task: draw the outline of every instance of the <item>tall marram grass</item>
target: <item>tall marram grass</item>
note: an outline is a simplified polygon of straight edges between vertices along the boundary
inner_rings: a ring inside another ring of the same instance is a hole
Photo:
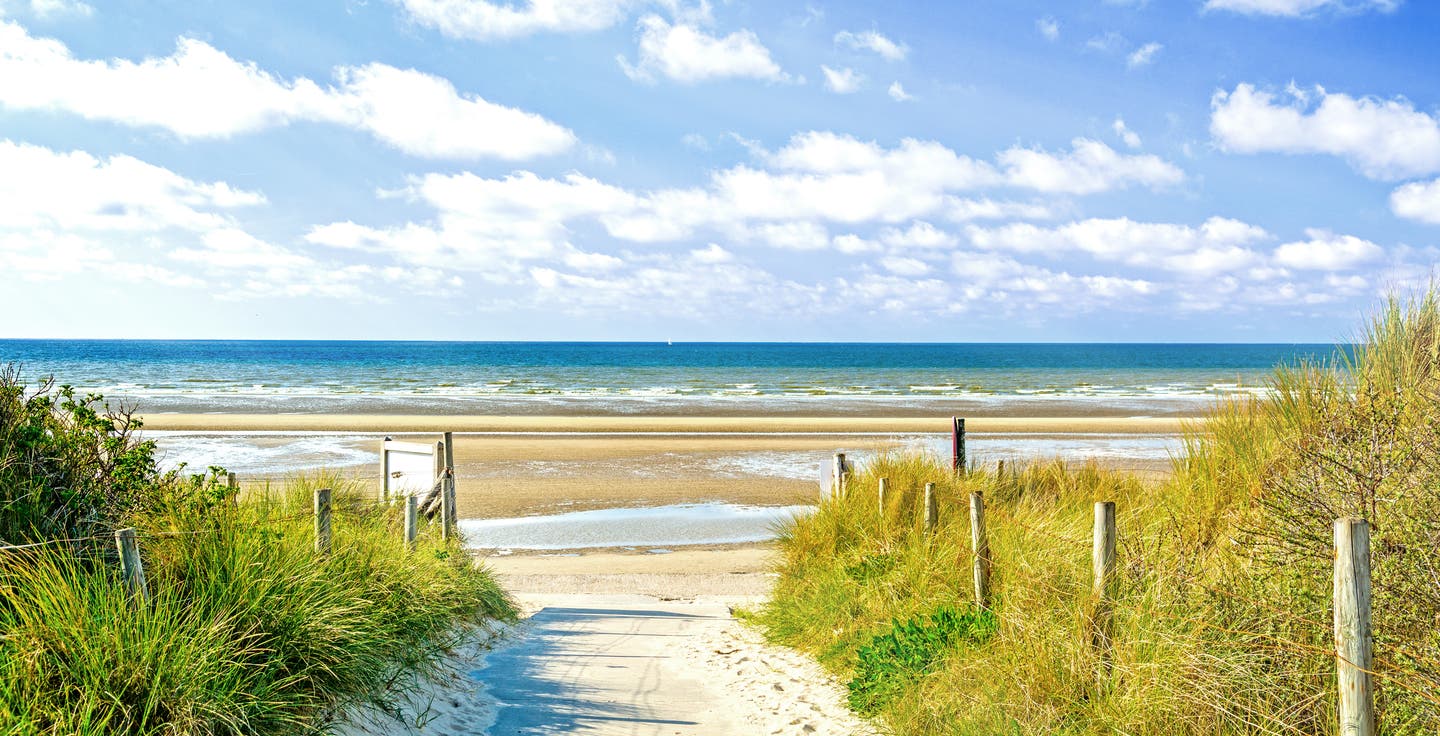
[[[898,734],[1320,734],[1334,731],[1336,701],[1331,627],[1332,523],[1338,516],[1357,515],[1371,520],[1375,599],[1376,674],[1382,731],[1390,735],[1440,733],[1440,301],[1431,293],[1410,302],[1392,302],[1368,327],[1355,346],[1329,361],[1277,367],[1267,397],[1227,401],[1188,428],[1169,479],[1148,481],[1096,466],[1041,462],[999,471],[989,465],[958,477],[932,457],[889,456],[860,469],[847,496],[824,501],[817,513],[784,529],[776,594],[758,618],[772,639],[808,650],[844,678],[854,674],[857,651],[895,624],[971,599],[968,494],[980,490],[987,501],[997,633],[981,646],[957,646],[881,708],[878,717]],[[1113,675],[1099,684],[1092,649],[1090,545],[1092,502],[1116,500],[1120,543]],[[941,527],[933,539],[921,534],[919,499],[924,482],[935,482],[941,495]],[[897,491],[883,513],[876,506],[876,482],[884,476]]]
[[[152,600],[148,605],[132,605],[105,541],[0,553],[0,734],[317,734],[339,709],[364,703],[387,709],[454,644],[458,624],[513,618],[514,611],[503,591],[454,544],[423,536],[415,553],[404,552],[397,515],[366,503],[338,477],[299,478],[281,488],[251,494],[237,506],[199,512],[180,509],[150,513],[136,519]],[[314,487],[336,488],[333,553],[316,555],[309,509]]]

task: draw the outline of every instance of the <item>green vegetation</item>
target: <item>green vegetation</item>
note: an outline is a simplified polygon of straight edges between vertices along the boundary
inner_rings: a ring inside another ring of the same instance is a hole
[[[0,734],[299,734],[320,732],[339,709],[366,703],[389,711],[405,688],[430,671],[466,623],[515,616],[507,596],[458,547],[424,535],[415,553],[404,552],[398,516],[388,508],[376,508],[338,477],[297,478],[280,489],[252,489],[234,504],[212,474],[199,482],[155,470],[152,446],[133,438],[134,423],[99,406],[99,399],[43,387],[28,395],[12,370],[0,380],[0,492],[6,493],[0,519],[6,543],[72,540],[0,553]],[[137,527],[152,600],[133,601],[119,577],[112,530],[121,524]],[[333,552],[324,556],[315,553],[309,504],[318,486],[335,491]]]
[[[1433,734],[1440,730],[1440,304],[1433,293],[1410,303],[1391,303],[1367,329],[1354,353],[1327,363],[1277,368],[1270,397],[1229,401],[1188,430],[1171,478],[1152,482],[1094,466],[1068,467],[1057,461],[977,469],[957,478],[932,457],[884,457],[861,470],[846,497],[831,500],[784,531],[777,593],[758,618],[772,639],[809,651],[867,695],[851,704],[874,712],[899,734],[1317,734],[1334,732],[1336,704],[1331,609],[1333,520],[1344,515],[1371,521],[1377,690],[1381,728],[1386,734]],[[985,493],[993,573],[993,635],[936,639],[925,656],[912,651],[934,614],[972,599],[967,502],[972,490]],[[1097,500],[1115,500],[1120,537],[1112,677],[1097,685],[1090,564],[1091,505]],[[920,496],[925,482],[935,482],[942,498],[940,531],[931,539],[920,531]],[[889,509],[878,511],[873,490],[879,477],[889,478]]]

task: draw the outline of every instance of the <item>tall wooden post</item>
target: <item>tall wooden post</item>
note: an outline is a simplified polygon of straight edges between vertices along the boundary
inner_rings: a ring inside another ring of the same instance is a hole
[[[957,472],[964,472],[967,460],[966,455],[965,418],[952,417],[952,469]]]
[[[886,518],[888,478],[881,478],[878,480],[877,501],[877,505],[879,517],[882,521]]]
[[[119,554],[122,578],[132,597],[132,601],[141,604],[148,603],[150,598],[134,527],[116,530],[115,535]]]
[[[227,488],[229,500],[232,505],[238,505],[238,495],[239,491],[238,484],[238,476],[233,472],[227,472]]]
[[[391,438],[387,436],[381,442],[380,452],[381,460],[381,479],[379,493],[379,499],[382,503],[389,501],[390,472],[390,459],[387,450]]]
[[[924,530],[927,535],[933,536],[937,530],[939,517],[938,506],[938,500],[936,496],[934,483],[926,483],[924,491]]]
[[[332,491],[328,488],[321,488],[314,491],[314,515],[315,549],[318,554],[329,555],[331,548],[332,524],[332,516],[331,505]]]
[[[1369,525],[1363,518],[1340,518],[1334,524],[1335,555],[1333,603],[1339,697],[1339,736],[1373,736],[1378,732],[1374,709],[1373,660],[1373,638],[1371,624],[1371,587],[1369,549]]]
[[[406,494],[404,525],[404,538],[407,551],[415,551],[418,530],[418,500],[414,493]]]
[[[457,514],[456,481],[454,454],[454,441],[452,432],[444,432],[444,444],[445,468],[444,485],[442,489],[442,539],[448,539],[457,534]]]
[[[1092,633],[1092,644],[1097,657],[1097,688],[1102,691],[1108,687],[1113,664],[1112,659],[1113,586],[1115,577],[1116,537],[1115,502],[1097,502],[1094,507],[1093,542],[1092,556],[1093,592],[1095,600],[1094,627]]]
[[[836,452],[833,457],[832,468],[832,495],[839,497],[844,497],[846,490],[846,485],[848,477],[848,467],[845,453],[841,452]]]
[[[984,502],[981,492],[972,492],[970,496],[970,513],[973,559],[973,578],[975,602],[979,608],[988,608],[991,567],[990,554],[984,516]]]

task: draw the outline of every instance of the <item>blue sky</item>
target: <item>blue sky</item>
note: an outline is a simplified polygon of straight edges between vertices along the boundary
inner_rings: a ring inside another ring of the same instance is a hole
[[[378,0],[323,3],[0,0],[0,308],[13,316],[3,337],[1080,341],[1300,341],[1344,339],[1383,294],[1427,282],[1440,249],[1440,5],[1416,0],[1106,0],[894,3],[653,0]]]

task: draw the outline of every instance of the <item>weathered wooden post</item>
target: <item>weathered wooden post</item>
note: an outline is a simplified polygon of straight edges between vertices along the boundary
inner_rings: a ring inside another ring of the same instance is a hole
[[[966,466],[966,457],[965,418],[952,417],[952,467],[955,472],[963,472]]]
[[[381,458],[381,480],[379,492],[379,500],[386,503],[389,499],[389,490],[391,470],[390,469],[390,459],[388,451],[388,444],[392,439],[387,436],[381,442],[380,454]]]
[[[455,535],[457,529],[455,476],[454,465],[454,441],[452,432],[445,432],[443,441],[444,445],[444,460],[445,470],[442,489],[441,510],[442,523],[441,530],[442,539],[446,540]]]
[[[331,505],[332,491],[328,488],[321,488],[314,491],[314,515],[315,549],[318,554],[328,555],[331,549],[331,533],[332,518]]]
[[[418,500],[414,493],[406,494],[404,525],[404,538],[407,551],[415,551],[418,530]]]
[[[924,491],[924,529],[927,536],[932,536],[937,532],[939,519],[938,500],[936,496],[934,483],[926,483]]]
[[[134,527],[116,530],[115,535],[119,554],[122,578],[132,597],[132,602],[147,604],[150,598]]]
[[[991,566],[990,555],[984,517],[984,500],[981,492],[972,492],[970,496],[970,515],[973,559],[973,573],[974,593],[976,605],[981,608],[988,608]]]
[[[1092,645],[1097,655],[1097,688],[1102,691],[1107,688],[1112,668],[1112,651],[1111,630],[1113,615],[1113,602],[1112,597],[1115,574],[1116,540],[1115,502],[1095,502],[1094,512],[1092,561],[1093,581],[1093,593],[1095,600]]]
[[[832,495],[839,497],[844,497],[846,490],[846,485],[848,477],[848,469],[845,452],[836,452],[833,457],[832,470]]]
[[[227,486],[229,502],[233,505],[238,505],[238,497],[239,491],[237,475],[233,472],[227,472]]]
[[[445,461],[445,443],[441,441],[435,443],[433,454],[433,478],[440,479],[444,477]]]
[[[1378,732],[1374,709],[1373,662],[1373,638],[1371,624],[1371,587],[1369,549],[1369,524],[1364,519],[1349,517],[1338,519],[1334,524],[1335,560],[1333,601],[1339,699],[1339,736],[1373,736]]]
[[[877,503],[879,518],[883,521],[886,516],[887,495],[888,487],[888,478],[881,478],[878,480]]]

